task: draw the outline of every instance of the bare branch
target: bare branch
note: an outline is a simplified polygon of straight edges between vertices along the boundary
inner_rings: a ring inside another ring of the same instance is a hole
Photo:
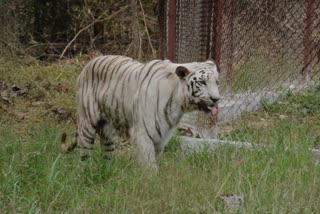
[[[146,18],[142,3],[141,4],[141,0],[138,0],[139,2],[143,17],[144,24],[145,28],[145,32],[146,32],[149,44],[152,51],[153,57],[156,58],[156,52],[154,48],[153,47],[149,33],[147,26]]]
[[[132,42],[134,54],[136,56],[138,56],[138,60],[141,58],[142,40],[141,38],[139,24],[139,20],[137,8],[136,4],[136,0],[131,0],[131,6],[132,24],[132,30],[133,40]]]
[[[37,62],[37,59],[27,53],[26,51],[15,46],[2,38],[0,38],[0,42],[1,42],[6,45],[11,49],[14,49],[16,51],[28,57],[34,61]],[[12,56],[14,56],[14,53],[13,55],[12,50],[11,51]],[[20,61],[18,57],[15,58]]]
[[[77,38],[81,33],[89,28],[95,24],[99,22],[102,22],[113,18],[121,12],[122,12],[128,8],[128,6],[126,6],[122,8],[115,12],[109,16],[104,18],[101,17],[105,15],[106,14],[103,14],[100,16],[94,21],[85,27],[80,30],[79,31],[74,37],[68,44],[64,49],[62,53],[59,58],[60,61],[63,57],[65,53],[70,46]]]

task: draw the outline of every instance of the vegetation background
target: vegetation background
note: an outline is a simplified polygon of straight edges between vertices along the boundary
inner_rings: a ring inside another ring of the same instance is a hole
[[[151,47],[158,45],[157,36],[158,29],[157,22],[157,2],[148,0],[137,0],[126,1],[108,0],[104,1],[96,0],[87,0],[79,1],[75,0],[57,1],[27,0],[3,0],[0,4],[0,19],[1,23],[0,27],[1,33],[0,41],[1,53],[5,55],[14,56],[19,55],[30,56],[38,60],[42,60],[51,61],[80,54],[87,54],[98,51],[104,54],[123,54],[140,57],[145,57],[152,54]],[[67,45],[68,47],[62,56],[62,54]]]

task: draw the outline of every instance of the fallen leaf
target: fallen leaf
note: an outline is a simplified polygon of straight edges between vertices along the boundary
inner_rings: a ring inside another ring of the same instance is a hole
[[[45,99],[46,95],[44,92],[39,91],[36,95],[32,96],[32,99],[38,101]]]
[[[281,119],[284,119],[288,117],[285,115],[279,115],[280,120]]]
[[[27,94],[28,90],[26,89],[24,89],[14,85],[14,86],[11,87],[11,95],[14,96],[22,96],[26,94]]]
[[[36,102],[32,102],[31,105],[34,106],[43,106],[47,104],[46,102],[40,101],[34,101]]]
[[[72,113],[69,111],[68,111],[61,107],[58,107],[51,109],[52,112],[59,116],[59,118],[63,120],[67,120],[72,117]]]
[[[236,195],[236,194],[231,193],[229,194],[225,194],[220,196],[221,199],[223,200],[225,208],[229,210],[231,212],[237,212],[242,204],[243,204],[243,196]]]
[[[68,88],[62,84],[60,83],[56,85],[52,88],[55,90],[60,93],[63,93],[68,92]]]
[[[8,88],[7,85],[6,83],[5,85],[5,83],[1,81],[0,84],[0,91],[6,90]]]
[[[23,120],[27,118],[29,113],[27,112],[15,112],[13,113],[16,118],[20,120]]]
[[[244,160],[235,160],[232,165],[234,169],[235,169],[241,166],[244,162]]]
[[[12,104],[13,103],[9,97],[8,91],[6,90],[4,91],[2,91],[0,95],[1,99],[5,101],[10,104]]]

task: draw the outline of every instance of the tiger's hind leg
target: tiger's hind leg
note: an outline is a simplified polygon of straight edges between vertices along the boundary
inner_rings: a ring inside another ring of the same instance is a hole
[[[82,161],[83,161],[92,156],[92,152],[93,150],[96,133],[96,130],[89,122],[81,121],[78,127],[76,139],[77,141],[77,143],[80,149],[80,157]]]
[[[115,148],[113,141],[110,136],[100,135],[100,141],[102,152],[103,158],[106,160],[111,160],[112,158],[113,152]]]
[[[99,123],[99,131],[98,131],[100,138],[100,142],[102,153],[104,159],[109,160],[112,158],[112,154],[115,148],[113,136],[112,138],[112,128],[107,122],[103,121],[102,121],[100,122]]]

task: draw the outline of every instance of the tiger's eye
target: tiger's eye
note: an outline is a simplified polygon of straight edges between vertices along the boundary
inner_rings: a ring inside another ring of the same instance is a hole
[[[206,82],[204,81],[199,81],[200,84],[205,85],[206,85]]]

